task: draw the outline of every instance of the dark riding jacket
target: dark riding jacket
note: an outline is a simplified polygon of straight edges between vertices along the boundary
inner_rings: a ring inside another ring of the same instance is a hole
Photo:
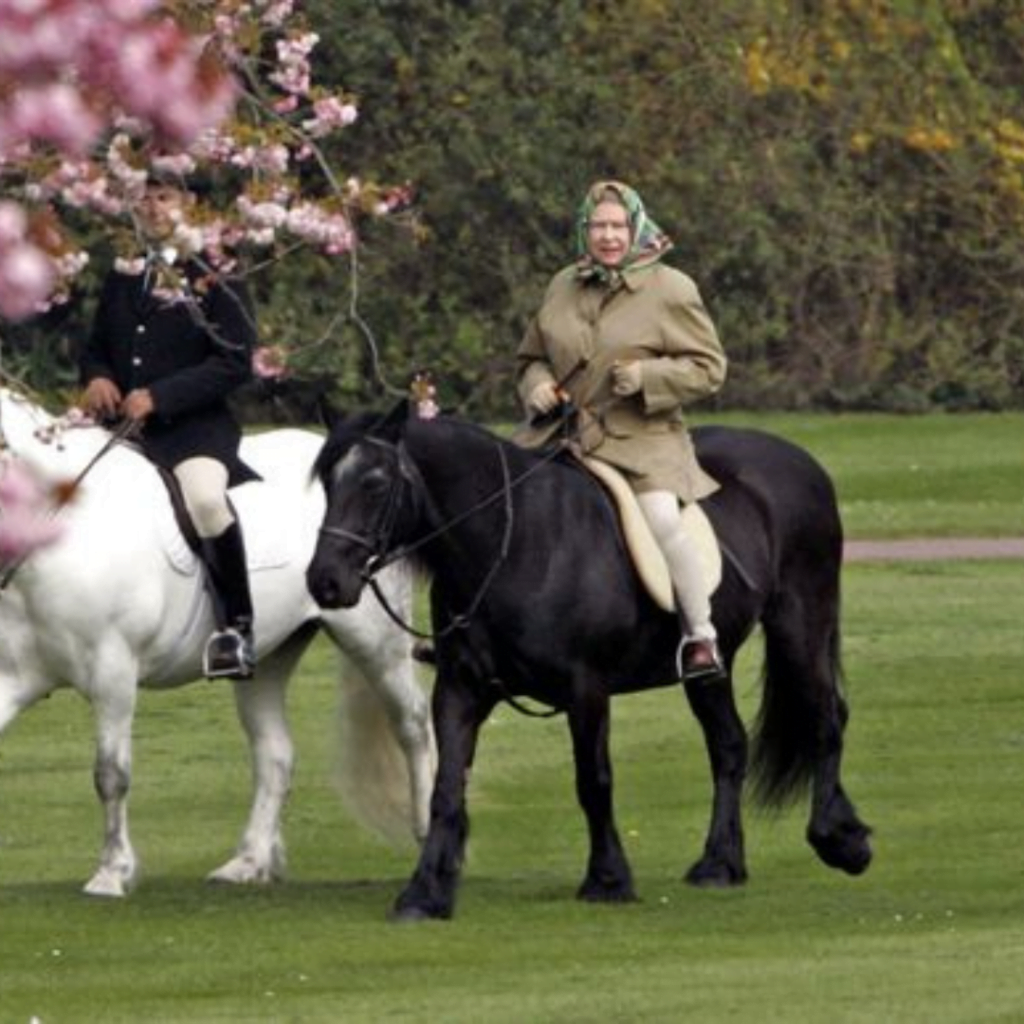
[[[185,265],[186,296],[172,300],[154,295],[149,274],[129,274],[114,270],[107,276],[97,307],[92,332],[79,357],[82,385],[102,376],[113,380],[125,395],[136,387],[149,389],[155,409],[145,423],[140,441],[153,461],[169,469],[188,458],[198,456],[213,457],[227,466],[232,486],[257,476],[237,455],[242,431],[227,402],[228,395],[252,378],[251,359],[256,342],[256,328],[250,300],[242,281],[235,279],[210,280],[194,263]]]

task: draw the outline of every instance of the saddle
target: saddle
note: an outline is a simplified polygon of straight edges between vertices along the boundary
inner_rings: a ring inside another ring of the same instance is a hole
[[[634,493],[621,473],[607,463],[584,456],[580,460],[605,488],[616,507],[628,550],[639,577],[652,599],[665,611],[674,612],[677,607],[667,564],[641,510]],[[683,506],[680,514],[687,532],[697,543],[700,550],[701,571],[708,594],[713,594],[721,582],[722,558],[720,547],[709,519],[699,503],[693,502]]]
[[[157,472],[169,498],[170,514],[162,513],[157,521],[164,554],[173,570],[182,575],[191,576],[197,571],[202,558],[201,541],[188,512],[179,482],[172,472],[158,465],[140,452]],[[273,542],[278,535],[278,528],[273,519],[273,511],[258,500],[253,488],[246,485],[257,481],[247,481],[229,490],[229,496],[245,532],[246,544],[246,561],[249,572],[278,568],[286,564],[289,559]]]

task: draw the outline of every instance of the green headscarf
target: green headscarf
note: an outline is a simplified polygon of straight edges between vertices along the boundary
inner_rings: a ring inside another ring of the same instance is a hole
[[[639,194],[629,186],[619,181],[605,180],[597,182],[590,187],[579,209],[576,226],[577,273],[582,279],[614,286],[620,282],[623,273],[653,265],[672,248],[673,242],[648,215]],[[616,196],[627,211],[631,234],[631,246],[624,260],[615,267],[608,267],[593,259],[588,250],[588,225],[595,207],[605,200],[609,191]]]

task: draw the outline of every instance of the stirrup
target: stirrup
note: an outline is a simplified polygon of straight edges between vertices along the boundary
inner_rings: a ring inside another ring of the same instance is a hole
[[[203,662],[203,675],[209,679],[221,678],[248,679],[253,677],[255,668],[255,658],[252,639],[232,627],[211,634],[204,651]]]
[[[686,682],[701,680],[708,681],[725,676],[725,670],[716,639],[710,638],[684,638],[677,649],[676,666],[679,678]]]

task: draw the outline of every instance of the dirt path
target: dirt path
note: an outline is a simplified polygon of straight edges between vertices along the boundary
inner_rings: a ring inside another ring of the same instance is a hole
[[[906,539],[886,541],[859,540],[845,542],[844,561],[859,561],[981,559],[1024,559],[1024,537],[1002,538],[968,538]]]

